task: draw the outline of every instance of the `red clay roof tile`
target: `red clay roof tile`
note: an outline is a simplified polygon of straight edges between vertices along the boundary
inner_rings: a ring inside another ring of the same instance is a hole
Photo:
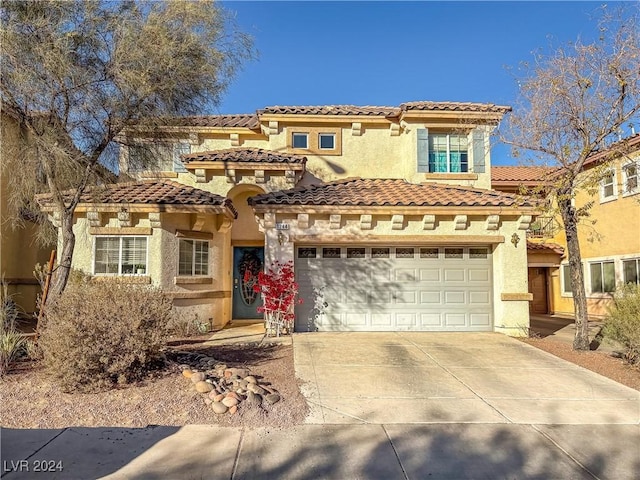
[[[271,106],[258,110],[258,114],[288,114],[311,115],[355,115],[378,116],[397,116],[400,112],[399,107],[373,106],[337,105],[323,105],[321,106]]]
[[[501,182],[532,183],[540,183],[544,181],[546,176],[555,170],[553,167],[533,166],[492,166],[491,171],[491,178],[492,182]]]
[[[493,104],[465,102],[445,102],[423,101],[418,101],[414,102],[406,102],[401,104],[400,108],[405,111],[410,110],[437,111],[458,111],[471,112],[494,113],[507,113],[513,109],[509,106],[502,106]]]
[[[183,163],[187,164],[191,162],[201,161],[238,162],[273,163],[282,163],[305,164],[307,160],[304,156],[278,152],[256,148],[234,148],[228,149],[212,151],[200,152],[182,155]]]
[[[310,185],[282,191],[258,195],[249,199],[250,205],[316,205],[355,206],[416,206],[493,207],[519,206],[532,207],[536,205],[534,200],[496,191],[433,183],[414,184],[402,179],[367,179],[355,178],[320,184]]]
[[[88,188],[82,195],[80,199],[80,204],[134,204],[157,205],[186,205],[223,206],[227,207],[237,216],[237,211],[229,199],[216,194],[185,185],[177,182],[166,180],[145,180],[147,181],[132,182],[92,187]],[[53,205],[52,195],[48,194],[37,195],[37,202],[44,207]],[[63,194],[66,200],[70,200],[74,192],[68,191]]]
[[[527,241],[527,250],[530,251],[551,253],[555,253],[563,256],[565,248],[560,245],[555,243],[540,243]]]

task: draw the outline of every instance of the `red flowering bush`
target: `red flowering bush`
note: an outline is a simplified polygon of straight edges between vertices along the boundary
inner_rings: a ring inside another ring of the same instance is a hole
[[[275,262],[267,271],[259,272],[257,285],[254,285],[254,291],[262,294],[263,300],[263,306],[258,309],[259,313],[264,311],[267,334],[279,336],[283,333],[292,333],[295,315],[294,310],[295,304],[302,304],[302,299],[297,299],[298,285],[295,281],[295,276],[292,262]]]

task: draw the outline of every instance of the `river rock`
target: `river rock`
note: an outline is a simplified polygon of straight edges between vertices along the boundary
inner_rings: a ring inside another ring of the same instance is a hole
[[[251,384],[257,384],[257,379],[253,376],[248,376],[244,378],[244,380]]]
[[[196,390],[200,393],[207,393],[212,391],[213,390],[213,386],[211,384],[204,381],[198,381],[195,385]]]
[[[225,397],[222,401],[223,404],[228,407],[232,407],[238,404],[239,403],[238,400],[232,397]]]
[[[211,405],[212,410],[217,414],[223,414],[227,412],[229,408],[222,403],[220,402],[213,402]]]
[[[270,404],[274,404],[281,400],[281,396],[275,393],[270,393],[272,394],[268,394],[264,397],[266,401]]]
[[[182,375],[187,378],[190,378],[192,375],[192,371],[189,369],[186,369],[182,370]]]
[[[249,391],[247,395],[247,400],[246,398],[247,403],[253,406],[258,406],[262,403],[262,398],[259,394],[255,394],[254,392]]]
[[[197,383],[205,380],[206,377],[204,373],[200,372],[193,372],[190,378],[193,383]]]

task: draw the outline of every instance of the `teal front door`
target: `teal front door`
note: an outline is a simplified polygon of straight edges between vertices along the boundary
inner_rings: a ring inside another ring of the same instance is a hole
[[[233,272],[233,319],[253,319],[262,318],[264,315],[256,310],[263,304],[261,294],[254,291],[254,286],[256,286],[258,281],[258,273],[263,270],[264,262],[264,247],[234,247]]]

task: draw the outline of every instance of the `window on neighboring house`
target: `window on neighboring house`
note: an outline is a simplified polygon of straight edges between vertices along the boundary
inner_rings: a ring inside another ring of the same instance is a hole
[[[622,260],[623,269],[623,273],[624,283],[626,284],[630,283],[635,284],[640,284],[640,259],[632,259],[628,260]]]
[[[605,261],[603,262],[596,262],[590,263],[591,291],[593,293],[609,293],[615,291],[615,267],[613,261]]]
[[[639,187],[638,178],[638,163],[634,162],[626,165],[622,168],[624,179],[624,194],[631,194],[639,192],[638,185]]]
[[[615,173],[611,171],[605,174],[602,179],[600,185],[600,193],[601,201],[611,200],[616,198]]]
[[[188,172],[181,160],[181,155],[191,153],[191,147],[190,143],[180,142],[173,144],[163,144],[135,145],[129,146],[129,172],[153,171],[170,172]]]
[[[295,131],[292,135],[292,147],[298,149],[305,149],[309,148],[308,145],[308,133],[295,133]]]
[[[563,294],[572,294],[572,288],[571,275],[570,266],[567,264],[562,265],[562,290]]]
[[[320,133],[318,136],[318,142],[320,150],[331,150],[335,149],[335,134],[331,133]]]
[[[108,237],[95,237],[94,264],[94,274],[99,275],[147,275],[147,238],[128,236],[124,237],[108,236]]]
[[[459,173],[468,172],[469,167],[468,160],[468,141],[466,135],[435,133],[437,134],[429,134],[429,156],[428,165],[430,173]]]
[[[208,275],[209,253],[209,242],[197,240],[181,239],[179,243],[179,276],[204,275]]]

